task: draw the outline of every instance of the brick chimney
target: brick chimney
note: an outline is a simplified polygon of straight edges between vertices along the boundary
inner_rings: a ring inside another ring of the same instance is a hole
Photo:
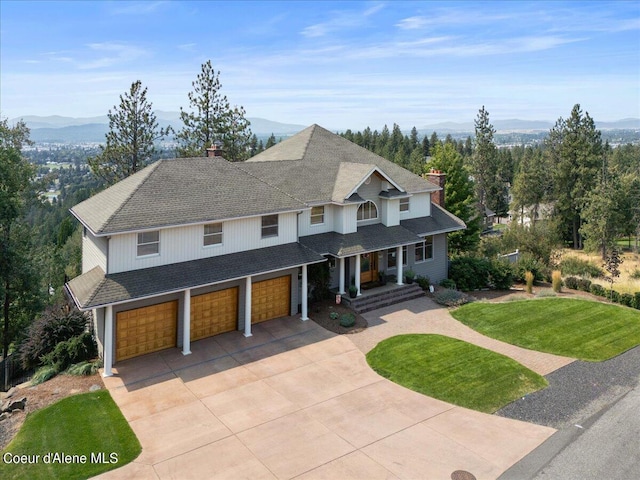
[[[437,191],[431,193],[431,199],[433,203],[435,203],[444,208],[445,206],[445,186],[446,174],[439,170],[431,169],[429,173],[422,175],[425,179],[441,188],[441,190]]]
[[[223,155],[222,143],[218,141],[215,141],[212,146],[206,149],[207,155],[205,156],[210,157],[222,157]]]

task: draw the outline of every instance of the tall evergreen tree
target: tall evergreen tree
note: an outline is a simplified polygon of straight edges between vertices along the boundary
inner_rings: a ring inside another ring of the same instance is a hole
[[[180,117],[184,126],[176,135],[179,145],[177,152],[180,157],[201,156],[217,141],[223,143],[224,157],[231,161],[243,161],[249,156],[251,134],[249,121],[245,117],[244,108],[240,107],[231,108],[229,101],[221,92],[220,71],[215,71],[210,60],[201,65],[201,71],[192,85],[194,90],[188,93],[189,104],[191,111],[186,111],[181,108]]]
[[[89,159],[89,164],[94,174],[111,184],[123,179],[140,170],[152,162],[153,156],[157,153],[155,142],[169,134],[170,128],[160,129],[152,108],[152,103],[147,100],[147,87],[143,88],[140,80],[132,83],[129,91],[120,96],[120,104],[108,112],[109,124],[109,131],[106,135],[106,144],[100,147],[100,154],[95,157]]]
[[[482,106],[475,121],[475,145],[474,152],[471,158],[471,166],[475,184],[480,211],[484,214],[485,208],[491,208],[490,190],[494,184],[496,157],[496,149],[493,139],[495,133],[495,129],[489,120],[489,112]]]
[[[445,182],[445,203],[446,209],[464,221],[467,226],[466,230],[454,232],[448,235],[449,247],[452,252],[459,253],[474,250],[478,245],[480,238],[480,220],[476,208],[477,201],[475,197],[473,183],[469,177],[469,173],[465,167],[462,156],[457,151],[453,143],[437,143],[432,149],[432,156],[425,169],[427,171],[432,168],[443,171],[446,175]]]
[[[535,224],[540,214],[540,207],[543,202],[548,199],[551,187],[551,181],[548,167],[545,162],[545,158],[539,148],[526,147],[520,163],[519,170],[515,176],[511,192],[513,197],[513,209],[518,213],[523,224],[525,215],[524,209],[528,209],[528,215],[531,219],[532,224]]]
[[[597,184],[603,160],[603,148],[600,131],[595,128],[595,123],[588,113],[583,113],[578,103],[573,108],[570,117],[566,120],[559,118],[546,140],[547,152],[550,162],[553,166],[552,175],[554,183],[555,215],[561,225],[565,227],[563,233],[566,239],[571,241],[574,249],[581,249],[583,245],[583,239],[580,231],[583,221],[583,216],[582,212],[587,195]]]
[[[277,142],[274,134],[272,133],[268,139],[267,140],[265,147],[265,149],[267,149],[275,145]]]

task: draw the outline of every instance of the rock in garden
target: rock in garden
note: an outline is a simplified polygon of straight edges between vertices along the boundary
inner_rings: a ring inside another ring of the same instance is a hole
[[[89,389],[90,392],[94,392],[101,389],[100,385],[94,384]]]
[[[20,398],[22,399],[14,400],[10,401],[9,405],[8,406],[8,411],[23,410],[24,410],[25,406],[26,406],[27,398],[25,397]]]

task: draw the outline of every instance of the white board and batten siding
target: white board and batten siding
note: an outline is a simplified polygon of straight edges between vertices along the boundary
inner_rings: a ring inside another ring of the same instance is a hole
[[[431,197],[430,193],[416,193],[411,196],[409,202],[409,210],[407,211],[400,212],[400,220],[403,220],[423,217],[431,215]]]
[[[311,224],[311,209],[304,210],[298,217],[298,229],[300,237],[304,236],[313,235],[334,231],[334,226],[335,210],[342,208],[336,205],[326,204],[324,207],[324,219],[323,223],[317,224]]]
[[[223,221],[223,235],[222,244],[207,246],[203,246],[204,225],[198,225],[170,228],[160,230],[160,239],[159,254],[142,257],[137,257],[137,233],[124,234],[112,236],[110,241],[109,268],[109,273],[115,273],[164,265],[268,247],[297,242],[297,212],[279,214],[278,231],[278,236],[262,238],[261,223],[261,217],[256,217],[227,221]]]
[[[107,270],[107,258],[108,240],[104,237],[94,237],[88,229],[84,229],[82,241],[82,273],[85,273],[97,266],[99,266],[106,274]]]

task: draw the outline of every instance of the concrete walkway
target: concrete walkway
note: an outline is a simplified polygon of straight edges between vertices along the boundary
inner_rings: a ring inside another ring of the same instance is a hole
[[[143,446],[142,453],[134,462],[101,476],[106,479],[270,478],[329,479],[448,479],[455,470],[469,471],[478,479],[494,479],[552,435],[554,429],[472,411],[418,394],[380,377],[369,368],[360,348],[373,333],[345,336],[334,335],[311,321],[303,322],[296,318],[285,318],[254,325],[253,336],[247,339],[238,331],[192,343],[193,355],[183,356],[177,348],[118,363],[114,375],[104,382]],[[402,319],[379,313],[382,323],[369,329],[381,336],[384,325],[394,335],[408,328]],[[412,303],[396,309],[408,312],[425,305]]]
[[[349,337],[354,343],[365,355],[381,341],[394,335],[412,333],[419,333],[438,334],[459,339],[502,354],[512,358],[525,366],[541,375],[546,375],[574,361],[574,359],[530,350],[505,343],[485,336],[475,331],[454,319],[450,314],[447,308],[442,307],[426,297],[413,300],[376,310],[362,315],[367,319],[369,327],[362,332]]]

